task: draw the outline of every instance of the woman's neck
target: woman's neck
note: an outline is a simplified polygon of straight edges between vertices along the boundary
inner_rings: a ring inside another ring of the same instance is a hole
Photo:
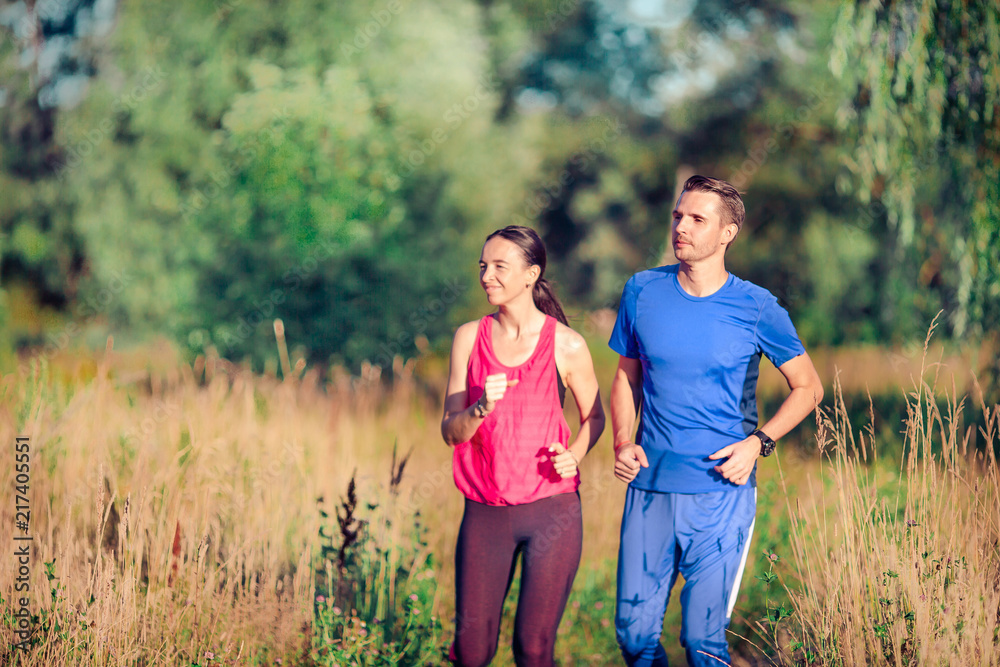
[[[545,315],[537,308],[532,300],[520,303],[513,303],[499,306],[496,318],[502,331],[511,339],[517,339],[526,334],[537,332],[545,322]]]

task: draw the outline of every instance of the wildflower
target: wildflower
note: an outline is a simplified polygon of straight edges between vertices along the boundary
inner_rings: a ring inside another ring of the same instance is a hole
[[[325,597],[322,595],[317,595],[316,598],[316,602],[321,604],[325,601]]]
[[[415,593],[409,595],[409,599],[414,602],[417,602],[419,598],[418,597]]]
[[[208,650],[205,654],[206,661],[207,660],[213,660],[215,656],[213,652],[209,651]]]
[[[340,615],[342,612],[341,608],[335,605],[332,609],[333,614],[336,615]]]
[[[594,604],[594,608],[595,610],[599,610],[603,609],[604,605],[604,603],[600,601],[599,601]]]
[[[610,620],[607,618],[601,619],[601,623],[602,627],[606,627],[605,628],[610,626]]]
[[[416,608],[412,608],[411,611],[415,615],[420,613],[420,610]]]
[[[281,665],[283,664],[283,661],[281,657],[275,659],[275,664],[280,666]]]
[[[779,560],[779,556],[775,553],[770,553],[768,557],[771,562],[776,562]]]
[[[579,609],[581,605],[582,604],[578,601],[580,600],[574,600],[572,604],[572,605],[574,609]]]

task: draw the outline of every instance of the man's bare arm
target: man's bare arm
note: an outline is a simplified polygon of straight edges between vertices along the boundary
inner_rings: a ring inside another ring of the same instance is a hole
[[[808,353],[804,353],[782,364],[778,369],[786,379],[790,392],[773,417],[759,428],[773,440],[780,439],[792,430],[806,417],[813,412],[822,400],[824,393],[822,382]]]
[[[612,385],[610,404],[615,450],[615,475],[622,481],[628,483],[637,475],[641,467],[649,467],[643,448],[631,442],[638,412],[642,388],[642,366],[639,360],[620,356],[618,367]]]

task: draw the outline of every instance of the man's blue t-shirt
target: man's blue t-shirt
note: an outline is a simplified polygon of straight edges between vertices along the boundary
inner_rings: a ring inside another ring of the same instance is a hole
[[[787,313],[767,290],[730,274],[724,286],[707,297],[690,296],[677,281],[678,264],[639,272],[626,283],[609,346],[622,356],[642,361],[642,406],[637,439],[649,460],[649,467],[641,469],[631,485],[646,491],[698,493],[737,488],[713,469],[725,460],[710,460],[707,456],[748,436],[757,426],[756,384],[762,352],[777,367],[805,352]],[[749,483],[755,484],[755,471]]]

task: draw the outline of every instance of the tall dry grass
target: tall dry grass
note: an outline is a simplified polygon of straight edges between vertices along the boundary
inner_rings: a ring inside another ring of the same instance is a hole
[[[963,428],[964,400],[949,393],[946,409],[939,406],[936,382],[939,366],[926,364],[925,360],[908,396],[908,411],[903,424],[904,453],[897,467],[888,462],[876,462],[878,451],[873,424],[857,433],[848,419],[840,384],[836,382],[834,404],[819,417],[817,441],[825,463],[811,497],[788,498],[792,521],[792,566],[801,582],[789,590],[797,614],[786,625],[784,660],[802,664],[845,665],[1000,665],[1000,481],[996,457],[1000,408],[983,405],[984,423]]]
[[[314,591],[313,559],[320,520],[318,498],[336,503],[356,469],[362,498],[378,497],[389,481],[388,457],[395,442],[404,450],[438,440],[436,419],[417,418],[411,366],[398,368],[395,389],[386,391],[375,368],[368,367],[360,378],[341,374],[322,386],[316,372],[299,372],[285,382],[215,358],[174,366],[164,374],[144,373],[117,356],[110,347],[98,366],[73,366],[69,360],[38,358],[26,366],[30,372],[5,375],[0,386],[0,440],[12,444],[16,435],[30,435],[31,458],[30,491],[32,549],[29,607],[34,616],[32,649],[23,652],[10,646],[20,641],[8,623],[1,624],[0,663],[23,665],[272,664],[302,662],[309,651]],[[426,482],[421,491],[428,498],[450,489],[450,476],[430,474],[446,466],[446,447],[435,441],[433,454],[414,462],[412,479]],[[18,562],[10,555],[0,558],[0,593],[5,611],[12,611]],[[5,492],[0,510],[0,539],[6,552],[14,542],[14,496]],[[0,483],[5,490],[14,489],[14,452],[5,450]],[[438,502],[432,519],[447,526],[448,502]],[[402,492],[412,499],[416,483],[406,479]]]
[[[451,626],[454,549],[463,503],[451,480],[451,452],[440,437],[439,359],[427,358],[424,372],[398,359],[391,370],[365,365],[357,377],[333,367],[322,382],[318,371],[281,355],[285,381],[212,356],[186,364],[166,347],[119,353],[110,345],[103,355],[60,354],[36,357],[0,379],[0,441],[12,443],[17,435],[30,435],[32,559],[28,607],[33,615],[30,651],[20,651],[10,616],[0,617],[0,664],[32,666],[64,665],[256,664],[313,665],[324,660],[311,644],[315,633],[317,578],[323,541],[318,533],[344,497],[350,479],[357,480],[358,515],[377,544],[392,544],[418,511],[428,530],[424,557],[433,554],[436,584],[421,587],[432,595],[420,603],[445,627]],[[594,455],[581,463],[588,560],[601,564],[614,554],[623,490],[607,473],[607,459]],[[0,616],[14,611],[17,561],[13,556],[0,558]],[[4,492],[0,513],[0,544],[14,545],[14,494]],[[386,602],[408,597],[369,586],[367,595],[375,594],[374,613],[384,618]],[[0,488],[12,490],[15,482],[14,454],[0,465]],[[400,477],[392,453],[414,452]]]
[[[439,438],[440,399],[446,362],[433,356],[384,370],[365,365],[358,377],[333,368],[325,380],[281,349],[280,364],[285,381],[212,356],[187,364],[163,348],[126,354],[44,356],[0,379],[0,440],[9,443],[25,433],[31,436],[31,607],[35,643],[28,652],[17,651],[9,619],[0,623],[0,665],[322,664],[333,654],[317,653],[317,562],[322,553],[320,497],[329,516],[354,478],[357,484],[356,512],[377,544],[392,545],[411,529],[416,511],[429,530],[417,556],[434,564],[434,580],[421,582],[419,608],[435,615],[446,633],[451,628],[454,548],[463,502],[452,483],[450,451]],[[746,664],[813,659],[821,664],[995,664],[998,574],[997,462],[987,455],[997,438],[997,412],[989,410],[977,443],[961,427],[961,401],[942,411],[923,379],[915,386],[905,426],[906,457],[895,465],[876,458],[876,428],[855,434],[840,396],[819,423],[824,466],[789,447],[778,457],[796,471],[786,479],[787,512],[782,510],[772,461],[761,466],[758,528],[737,610],[751,626],[770,605],[753,575],[761,570],[759,549],[792,546],[790,589],[797,613],[778,624],[777,651],[765,656],[734,640],[734,660]],[[556,646],[564,665],[618,664],[612,621],[615,558],[624,487],[612,478],[608,434],[581,464],[585,540],[583,559]],[[396,563],[409,562],[391,552],[386,559],[369,558],[362,606],[381,619],[411,591],[396,590]],[[0,462],[0,544],[14,545],[14,456]],[[329,642],[348,626],[359,644],[370,641],[355,620],[335,615],[327,604],[319,632]],[[11,610],[17,562],[0,556],[0,613]],[[674,664],[683,664],[675,594],[664,639]],[[512,665],[508,609],[496,665]],[[599,378],[609,381],[616,359],[595,351]],[[393,451],[412,457],[392,490]]]

